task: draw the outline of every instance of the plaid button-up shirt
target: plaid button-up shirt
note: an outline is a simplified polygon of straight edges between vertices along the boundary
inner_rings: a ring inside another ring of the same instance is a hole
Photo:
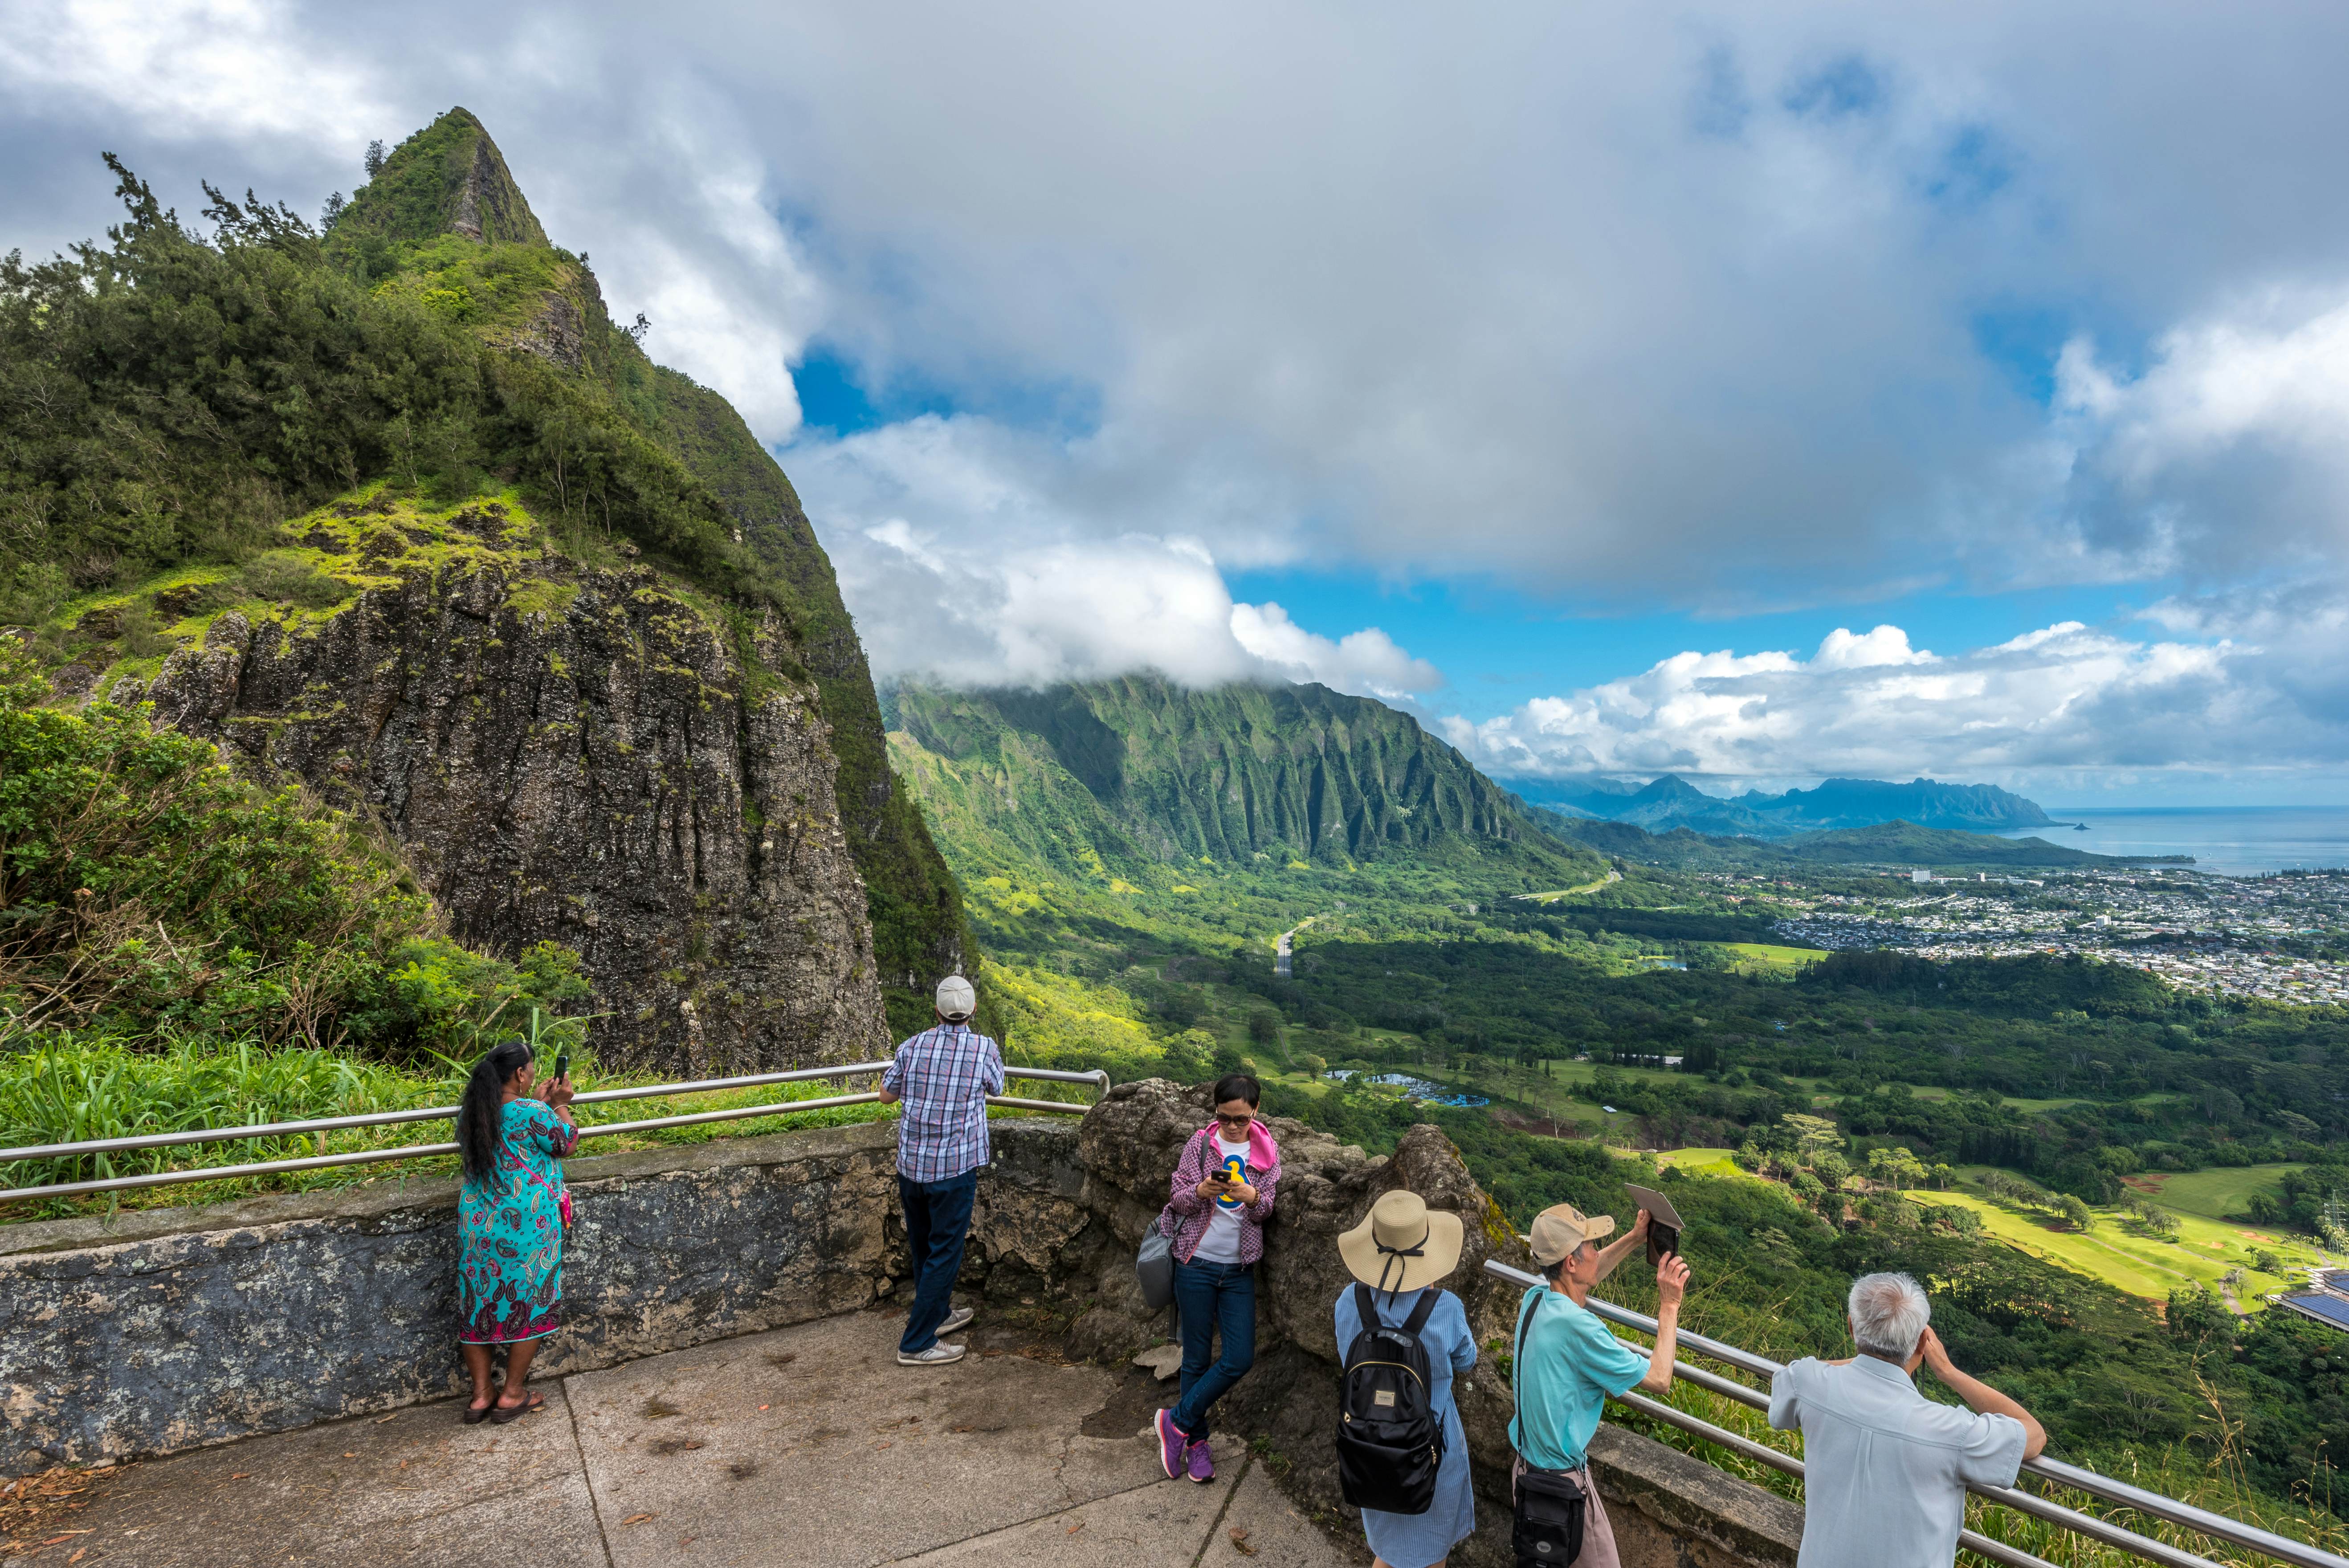
[[[883,1088],[900,1094],[903,1102],[898,1143],[898,1171],[907,1180],[926,1183],[948,1180],[988,1163],[989,1156],[985,1096],[1002,1093],[1006,1078],[997,1042],[960,1024],[942,1024],[902,1042],[883,1078]]]

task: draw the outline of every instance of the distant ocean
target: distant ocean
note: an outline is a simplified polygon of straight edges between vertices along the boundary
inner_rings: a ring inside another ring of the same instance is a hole
[[[2104,854],[2192,855],[2198,871],[2239,874],[2290,869],[2349,869],[2349,808],[2302,807],[2229,808],[2080,808],[2046,806],[2047,814],[2060,823],[2085,823],[2086,832],[2066,826],[2012,831],[1999,835],[2010,838],[2040,837],[2053,843]]]

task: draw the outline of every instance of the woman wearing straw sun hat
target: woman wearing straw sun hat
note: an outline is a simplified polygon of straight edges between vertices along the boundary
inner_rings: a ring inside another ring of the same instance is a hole
[[[1477,1349],[1460,1298],[1435,1284],[1457,1268],[1464,1243],[1463,1220],[1455,1213],[1429,1210],[1421,1197],[1405,1190],[1381,1196],[1361,1224],[1339,1237],[1338,1246],[1348,1271],[1368,1291],[1377,1322],[1392,1330],[1413,1322],[1429,1291],[1435,1296],[1417,1331],[1431,1373],[1430,1408],[1440,1420],[1444,1441],[1431,1505],[1422,1513],[1386,1512],[1365,1505],[1361,1512],[1366,1537],[1381,1568],[1441,1568],[1454,1545],[1475,1531],[1475,1513],[1465,1437],[1452,1390],[1454,1377],[1476,1364]],[[1337,1342],[1342,1354],[1366,1326],[1356,1287],[1348,1287],[1335,1303]]]

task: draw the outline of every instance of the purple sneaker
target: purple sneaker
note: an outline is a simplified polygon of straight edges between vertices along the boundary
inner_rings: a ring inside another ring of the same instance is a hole
[[[1213,1480],[1215,1474],[1210,1441],[1203,1439],[1192,1441],[1186,1450],[1187,1477],[1194,1482],[1204,1484]]]
[[[1185,1473],[1185,1450],[1190,1446],[1189,1439],[1174,1424],[1171,1409],[1161,1409],[1156,1416],[1156,1428],[1161,1451],[1162,1462],[1168,1479],[1174,1479]]]

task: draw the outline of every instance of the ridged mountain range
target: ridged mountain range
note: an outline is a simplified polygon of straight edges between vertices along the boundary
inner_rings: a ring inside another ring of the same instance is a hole
[[[949,840],[978,831],[1064,873],[1101,875],[1106,867],[1202,857],[1237,867],[1261,861],[1341,863],[1466,856],[1495,859],[1552,886],[1604,873],[1604,864],[1588,851],[1557,840],[1456,750],[1392,707],[1316,685],[1189,689],[1152,675],[1028,690],[956,692],[909,685],[888,696],[895,760]]]

